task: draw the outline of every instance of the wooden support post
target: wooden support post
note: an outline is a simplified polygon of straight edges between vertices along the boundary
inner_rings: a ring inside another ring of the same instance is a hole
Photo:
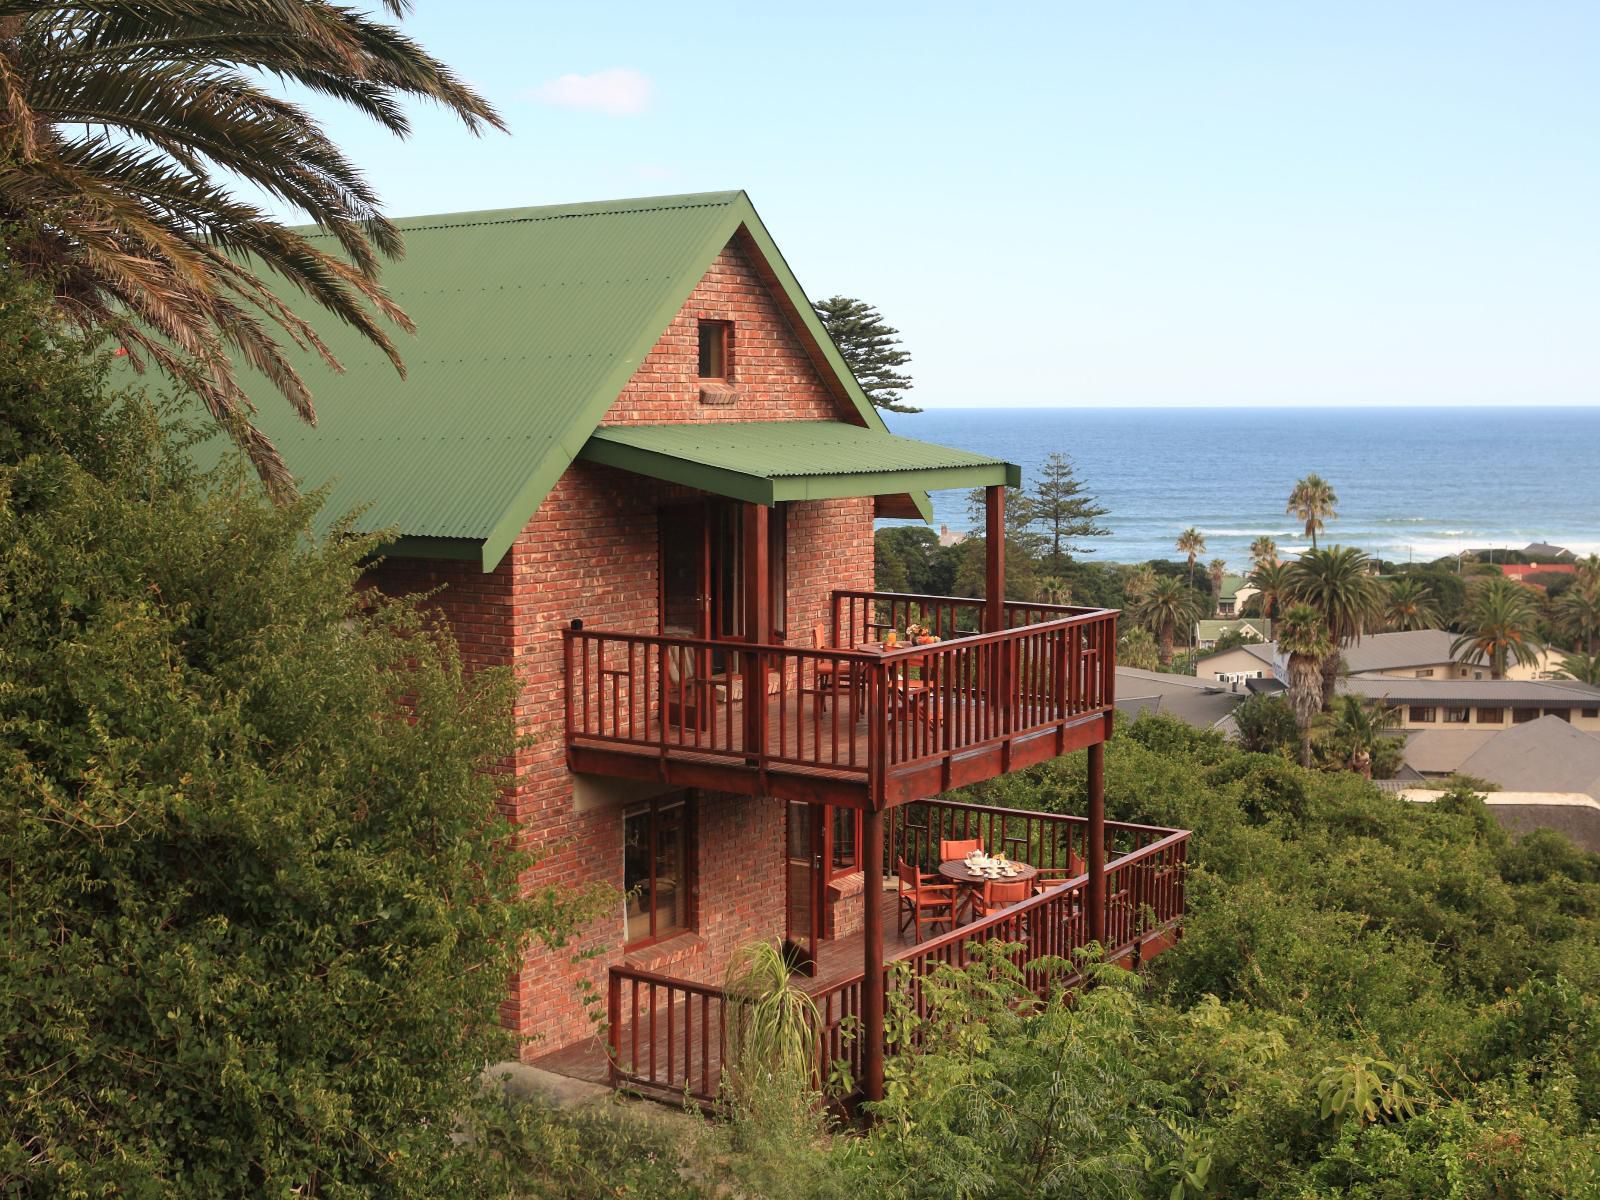
[[[1089,936],[1106,950],[1106,904],[1105,785],[1104,760],[1105,748],[1103,742],[1095,742],[1088,747],[1088,782],[1089,802],[1088,825],[1088,914]]]
[[[880,1101],[884,1093],[884,1049],[885,985],[882,912],[884,843],[883,811],[870,807],[863,812],[862,864],[863,868],[864,920],[863,933],[864,963],[861,1036],[863,1040],[861,1087],[866,1101]]]
[[[769,645],[772,641],[769,556],[769,509],[761,504],[746,503],[743,512],[744,618],[743,623],[747,641],[759,645]],[[767,690],[766,665],[760,652],[742,654],[746,755],[764,756],[766,751],[767,725]]]
[[[1005,485],[991,485],[986,488],[985,501],[985,610],[984,625],[986,633],[1004,629],[1005,574]]]

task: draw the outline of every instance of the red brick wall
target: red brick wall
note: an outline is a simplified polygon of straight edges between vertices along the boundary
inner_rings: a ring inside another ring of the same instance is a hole
[[[582,989],[603,1008],[607,967],[622,960],[622,803],[577,810],[563,743],[562,628],[578,617],[590,628],[652,633],[658,631],[658,506],[696,493],[593,464],[576,463],[563,475],[494,573],[484,576],[475,565],[393,559],[377,573],[385,591],[445,587],[435,603],[449,618],[472,665],[514,664],[521,683],[517,720],[534,743],[518,755],[505,805],[544,856],[528,886],[578,888],[598,882],[617,890],[616,900],[565,948],[532,947],[501,1011],[508,1025],[537,1040],[524,1048],[524,1058],[560,1048],[593,1032]],[[608,413],[607,423],[752,419],[821,419],[843,415],[743,251],[729,245]],[[698,925],[696,933],[626,957],[633,964],[699,980],[720,980],[733,950],[749,940],[781,937],[784,929],[784,805],[776,800],[705,793],[698,800]],[[813,625],[828,623],[830,590],[872,586],[872,500],[850,499],[789,505],[789,624],[791,641],[807,646]],[[696,320],[701,317],[735,320],[734,372],[741,396],[733,408],[699,403]]]
[[[618,425],[695,421],[856,419],[854,410],[842,407],[814,367],[802,343],[765,286],[746,251],[736,241],[725,248],[610,409],[601,424]],[[733,406],[706,406],[700,402],[698,373],[698,322],[702,319],[734,321],[731,381],[738,393]]]

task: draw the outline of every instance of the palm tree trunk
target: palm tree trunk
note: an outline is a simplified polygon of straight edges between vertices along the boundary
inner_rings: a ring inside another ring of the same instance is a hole
[[[1159,652],[1161,665],[1171,665],[1174,652],[1174,632],[1170,622],[1162,625],[1160,637]]]
[[[1309,725],[1301,728],[1301,743],[1300,766],[1309,769],[1312,764],[1311,746],[1312,742],[1311,729]]]
[[[1321,663],[1322,685],[1321,711],[1330,711],[1335,693],[1341,660],[1341,656],[1337,648]]]

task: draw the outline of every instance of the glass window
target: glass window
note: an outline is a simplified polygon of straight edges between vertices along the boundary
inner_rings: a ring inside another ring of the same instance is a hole
[[[1480,707],[1477,711],[1477,722],[1481,724],[1499,724],[1504,722],[1504,709],[1499,707]]]
[[[1561,720],[1570,722],[1571,716],[1571,711],[1567,708],[1553,708],[1544,710],[1545,715],[1555,717]]]
[[[689,803],[684,795],[661,797],[624,812],[624,868],[626,943],[637,945],[691,929],[690,880],[691,851]]]
[[[1428,706],[1411,705],[1409,709],[1409,720],[1413,723],[1432,723],[1436,720],[1434,707]]]
[[[1431,677],[1435,674],[1435,670],[1431,668],[1416,670],[1414,674],[1417,678]]]
[[[832,865],[836,873],[854,871],[859,866],[857,850],[858,842],[857,837],[860,815],[856,809],[834,806],[832,830]]]
[[[787,502],[780,502],[774,506],[768,518],[769,594],[770,618],[773,629],[777,635],[787,636]]]
[[[1445,723],[1467,723],[1470,717],[1470,709],[1466,706],[1446,706],[1443,711],[1443,719]]]
[[[1538,718],[1540,711],[1536,708],[1514,708],[1512,711],[1512,717],[1513,723],[1525,723],[1530,722]]]
[[[1600,718],[1600,708],[1585,708],[1581,710],[1581,714],[1584,719],[1593,719]]]
[[[731,377],[731,322],[714,320],[701,320],[699,324],[698,373],[702,379],[727,379]]]

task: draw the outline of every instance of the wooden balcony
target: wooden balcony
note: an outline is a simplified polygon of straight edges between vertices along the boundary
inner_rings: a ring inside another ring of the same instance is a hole
[[[569,765],[573,771],[880,810],[1006,773],[1104,740],[1113,710],[1116,612],[1050,605],[1006,603],[1002,628],[979,631],[986,614],[983,600],[842,591],[833,593],[830,645],[820,649],[582,629],[579,622],[565,632],[566,738]],[[903,626],[913,616],[941,640],[931,644],[873,649],[883,631]]]
[[[1089,875],[1072,868],[1097,857],[1089,853],[1090,822],[1082,818],[934,801],[897,808],[890,815],[885,848],[886,868],[902,858],[933,868],[940,839],[977,837],[989,848],[1038,867],[1050,878],[1033,898],[918,944],[898,930],[896,893],[880,892],[885,936],[879,961],[885,994],[902,994],[913,1011],[924,1012],[923,980],[939,964],[964,965],[979,942],[1016,943],[1016,959],[1029,985],[1043,998],[1064,982],[1059,977],[1027,965],[1047,955],[1068,958],[1091,943]],[[705,1104],[715,1099],[721,1076],[727,1027],[736,1007],[718,985],[614,966],[609,973],[608,1035],[544,1057],[539,1064],[557,1072],[635,1089],[679,1102],[686,1096]],[[1180,935],[1185,903],[1187,831],[1105,822],[1105,958],[1135,965],[1166,948]],[[824,944],[816,976],[793,981],[812,996],[817,1008],[816,1067],[819,1084],[841,1066],[855,1082],[863,1080],[869,1029],[864,1003],[863,933]]]

